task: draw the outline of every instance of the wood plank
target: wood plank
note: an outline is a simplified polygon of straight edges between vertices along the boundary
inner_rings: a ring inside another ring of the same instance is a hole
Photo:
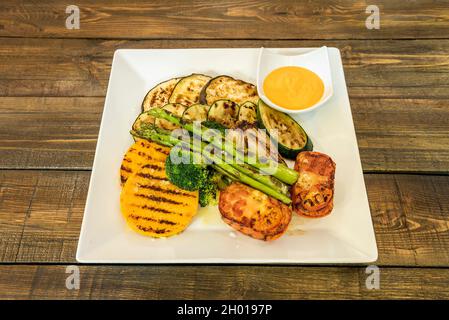
[[[351,105],[353,117],[363,169],[369,172],[394,172],[449,173],[449,104],[448,100],[420,99],[375,99],[351,98]]]
[[[376,234],[376,238],[380,255],[378,263],[388,265],[446,266],[449,261],[449,176],[396,175],[367,174],[365,178],[371,212]]]
[[[46,98],[30,98],[0,98],[1,109],[0,114],[0,166],[16,169],[25,168],[37,168],[41,167],[54,168],[88,169],[92,166],[103,106],[105,98],[58,98],[54,97]]]
[[[74,171],[1,170],[0,178],[0,262],[41,262],[74,263],[75,254],[88,186],[90,172]],[[387,266],[432,266],[449,267],[449,181],[449,176],[434,176],[366,174],[365,178],[379,251],[378,265]]]
[[[77,244],[87,192],[90,174],[89,172],[39,171],[14,171],[0,171],[0,251],[0,261],[21,262],[32,261],[37,258],[41,262],[74,261]]]
[[[379,38],[386,39],[401,38],[447,38],[447,25],[449,18],[449,6],[447,1],[439,1],[423,0],[404,3],[399,1],[377,0],[376,4],[380,9],[381,26],[379,30],[368,30],[364,24],[368,16],[366,9],[369,4],[365,1],[338,0],[313,2],[309,1],[284,0],[274,3],[268,0],[249,0],[245,1],[231,0],[220,1],[219,5],[209,1],[182,1],[170,2],[159,0],[149,3],[142,0],[130,2],[123,0],[106,1],[80,0],[76,2],[80,10],[80,30],[69,30],[65,27],[67,3],[55,0],[48,0],[36,2],[5,0],[0,5],[0,36],[15,37],[102,38],[125,38],[142,39],[167,38],[214,39],[219,38],[242,39],[366,39]]]
[[[0,97],[0,152],[0,168],[15,169],[27,168],[74,169],[91,169],[94,156],[104,99],[99,97],[79,98],[69,97],[65,98],[53,97]],[[449,101],[440,99],[402,99],[352,98],[351,103],[363,168],[366,172],[422,172],[449,173]]]
[[[408,41],[386,40],[353,41],[349,40],[309,41],[217,40],[200,40],[196,41],[182,40],[157,40],[137,41],[58,39],[1,39],[0,48],[0,96],[105,96],[114,50],[122,48],[197,48],[220,47],[228,48],[245,47],[316,47],[324,45],[340,48],[345,70],[346,80],[351,97],[366,98],[449,98],[449,40],[412,40]]]
[[[284,266],[80,266],[80,290],[68,290],[65,285],[68,276],[65,265],[0,265],[0,299],[226,299],[411,299],[448,299],[449,295],[447,288],[449,276],[449,269],[421,268],[380,268],[380,290],[368,290],[366,286],[367,275],[364,267],[306,267]]]

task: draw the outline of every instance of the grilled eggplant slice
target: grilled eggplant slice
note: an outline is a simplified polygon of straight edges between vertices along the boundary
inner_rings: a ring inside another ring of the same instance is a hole
[[[332,211],[333,207],[334,186],[335,172],[336,166],[332,159],[327,155],[317,152],[301,152],[297,157],[295,164],[295,170],[299,172],[299,179],[292,188],[292,203],[294,211],[302,216],[315,218],[327,215]]]
[[[142,103],[142,112],[147,111],[154,107],[161,107],[168,103],[170,97],[174,88],[181,78],[174,78],[160,83],[151,89],[149,91],[146,95]]]
[[[123,158],[120,170],[121,184],[125,183],[129,177],[139,170],[139,168],[145,164],[149,161],[153,160],[157,161],[161,161],[166,158],[170,151],[170,149],[161,145],[142,139],[133,144],[128,150]]]
[[[188,106],[199,103],[200,94],[203,88],[212,77],[200,74],[192,74],[192,75],[185,77],[178,82],[175,87],[169,99],[169,103],[178,103]]]
[[[170,103],[162,107],[163,110],[165,110],[170,113],[179,118],[181,118],[183,114],[187,107],[181,104],[174,104]],[[168,130],[174,130],[180,128],[180,126],[178,126],[166,120],[162,119],[155,119],[155,123],[154,121],[155,126],[161,129]]]
[[[194,104],[186,109],[183,114],[182,117],[182,121],[185,123],[191,123],[195,121],[199,121],[202,122],[207,120],[207,116],[209,107],[205,105],[199,104]]]
[[[237,125],[240,129],[241,128],[253,127],[257,125],[257,105],[249,101],[246,102],[240,106],[238,117]]]
[[[239,105],[234,102],[230,100],[218,100],[213,103],[210,108],[208,114],[208,121],[213,121],[218,123],[222,125],[227,128],[235,128],[237,124],[239,111]]]
[[[260,99],[258,105],[257,115],[260,128],[265,129],[272,139],[278,143],[279,153],[283,156],[290,159],[294,159],[300,151],[309,151],[313,150],[313,145],[311,140],[301,126],[289,115],[273,109],[267,105]]]
[[[240,105],[247,101],[255,103],[259,100],[256,87],[253,85],[244,81],[235,79],[229,76],[221,75],[210,80],[201,92],[200,101],[203,104],[212,105],[215,101],[225,99],[231,100]]]
[[[121,211],[127,223],[132,229],[141,234],[155,238],[173,236],[183,231],[190,223],[197,212],[199,196],[198,191],[188,191],[180,189],[169,182],[165,174],[165,159],[159,160],[149,160],[134,174],[127,180],[122,190],[120,199]]]
[[[220,192],[219,208],[223,221],[238,231],[253,238],[267,241],[276,239],[284,234],[291,220],[292,213],[290,208],[286,205],[275,199],[259,191],[238,182],[234,182]]]

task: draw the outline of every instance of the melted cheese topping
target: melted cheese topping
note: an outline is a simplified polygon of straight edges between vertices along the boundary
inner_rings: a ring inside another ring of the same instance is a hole
[[[273,70],[265,79],[263,85],[265,95],[273,102],[278,105],[287,109],[295,110],[308,108],[316,104],[321,98],[324,92],[324,84],[320,77],[313,72],[305,68],[293,66],[287,66]]]

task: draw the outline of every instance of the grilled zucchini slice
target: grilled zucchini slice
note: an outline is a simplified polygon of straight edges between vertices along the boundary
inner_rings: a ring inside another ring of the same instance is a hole
[[[182,117],[182,121],[185,123],[191,123],[195,121],[199,121],[202,122],[207,120],[207,116],[209,107],[205,105],[199,104],[194,104],[186,109],[183,114]]]
[[[132,126],[132,130],[137,132],[141,130],[142,125],[154,125],[155,120],[154,117],[149,115],[148,112],[142,112],[136,119],[133,124]],[[135,141],[141,140],[141,139],[133,135],[134,142]]]
[[[138,116],[133,124],[132,129],[135,131],[139,131],[144,124],[151,125],[153,125],[155,120],[154,121],[154,117],[149,115],[148,112],[143,112]]]
[[[256,125],[257,123],[257,105],[249,101],[246,102],[240,106],[238,117],[237,126],[240,127],[251,127]]]
[[[167,104],[170,97],[174,88],[181,78],[174,78],[160,83],[148,91],[142,103],[142,112],[147,111],[154,107],[162,107]]]
[[[213,103],[210,108],[208,114],[208,121],[213,121],[218,123],[222,125],[227,128],[235,128],[237,124],[238,117],[239,111],[239,105],[231,100],[218,100]]]
[[[182,104],[186,106],[190,106],[194,104],[199,103],[199,99],[200,95],[202,89],[211,78],[211,77],[205,75],[199,74],[192,74],[192,75],[185,77],[178,82],[175,87],[169,99],[169,103],[178,103]]]
[[[231,100],[240,105],[247,101],[257,103],[259,98],[257,94],[257,90],[255,86],[249,83],[239,80],[233,78],[225,75],[221,75],[210,80],[203,89],[201,93],[200,99],[200,103],[210,105],[212,105],[215,101],[225,99]]]
[[[161,108],[164,110],[179,118],[181,118],[183,114],[187,107],[181,104],[167,104]],[[156,127],[166,130],[174,130],[180,128],[180,126],[178,126],[166,120],[162,119],[156,119],[154,123]]]
[[[312,142],[302,127],[290,116],[282,112],[273,109],[267,105],[260,99],[258,104],[257,115],[260,128],[265,129],[270,136],[276,143],[277,140],[279,153],[283,156],[290,159],[295,159],[298,153],[302,151],[310,151],[314,148]],[[277,138],[273,135],[277,129]]]

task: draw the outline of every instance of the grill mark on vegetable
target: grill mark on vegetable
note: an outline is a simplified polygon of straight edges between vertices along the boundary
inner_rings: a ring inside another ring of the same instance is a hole
[[[166,155],[170,154],[168,153],[170,152],[166,150],[159,147],[156,147],[155,150]]]
[[[161,177],[157,177],[150,174],[138,172],[139,173],[136,173],[137,176],[147,179],[151,179],[163,181],[168,181],[167,178]]]
[[[195,195],[194,195],[180,191],[168,189],[164,189],[158,186],[152,185],[140,185],[139,183],[139,187],[146,189],[149,189],[161,192],[170,193],[168,194],[179,195],[189,197],[195,197]]]
[[[175,222],[163,219],[155,219],[150,217],[146,217],[132,214],[128,216],[128,217],[134,220],[142,220],[156,222],[160,224],[164,224],[174,226],[178,224]]]
[[[147,164],[142,167],[143,168],[145,169],[146,168],[152,169],[158,171],[165,171],[165,168],[159,166],[154,164]]]
[[[167,233],[167,229],[154,229],[149,227],[145,227],[141,225],[136,225],[137,228],[145,232],[152,232],[158,234],[162,234]]]
[[[126,171],[124,172],[132,173],[132,170],[130,168],[126,167],[123,165],[121,165],[121,170]]]
[[[137,154],[141,157],[146,159],[147,160],[153,160],[153,158],[149,155],[141,151],[138,151]]]
[[[145,210],[149,210],[165,214],[172,214],[177,215],[182,217],[183,215],[183,213],[179,212],[173,212],[162,208],[154,207],[150,205],[142,205],[144,206],[137,204],[131,204],[131,206],[139,208]]]
[[[180,202],[163,197],[160,196],[148,195],[137,193],[139,194],[135,194],[135,196],[140,197],[146,198],[154,201],[165,202],[165,203],[181,205],[185,206],[185,203]]]
[[[159,146],[157,146],[155,147],[150,144],[142,142],[141,141],[140,146],[146,149],[150,149],[152,151],[153,149],[160,153],[167,155],[170,153]]]
[[[151,105],[155,104],[156,99],[156,95],[153,95],[151,100],[150,103]]]

